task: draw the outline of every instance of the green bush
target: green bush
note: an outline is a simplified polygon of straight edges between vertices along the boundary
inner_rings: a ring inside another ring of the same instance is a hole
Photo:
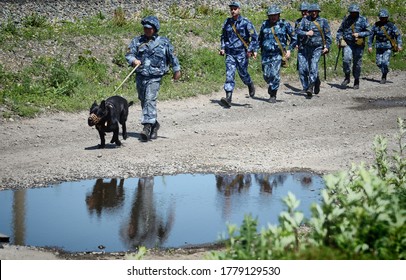
[[[4,104],[13,111],[24,117],[32,117],[43,110],[43,107],[46,106],[50,109],[68,109],[64,105],[65,100],[71,99],[74,95],[78,86],[81,82],[79,78],[74,73],[71,68],[64,66],[61,61],[51,58],[45,57],[41,57],[33,61],[32,65],[26,68],[20,73],[12,73],[6,72],[0,66],[0,79],[1,83],[8,90],[3,90],[0,86],[0,104]]]
[[[2,25],[1,26],[1,33],[7,33],[13,35],[17,35],[18,33],[17,25],[15,23],[11,18],[8,18],[7,22],[6,22]]]
[[[27,16],[24,18],[23,19],[23,26],[26,27],[34,27],[38,28],[45,27],[48,23],[48,22],[47,18],[36,13],[31,13],[31,15]]]
[[[113,23],[113,24],[120,27],[126,25],[126,20],[124,11],[122,7],[120,7],[114,10]]]
[[[220,253],[214,252],[211,257],[217,259],[300,259],[304,258],[325,259],[406,259],[406,159],[404,154],[406,146],[404,142],[406,135],[404,120],[398,118],[399,133],[395,137],[398,148],[390,154],[387,147],[387,139],[377,135],[374,142],[375,161],[368,169],[364,164],[354,165],[350,171],[325,176],[326,189],[322,190],[322,203],[312,205],[312,216],[309,221],[305,221],[302,213],[296,210],[300,203],[290,192],[284,200],[288,210],[279,214],[279,226],[270,226],[257,234],[257,221],[250,216],[246,216],[240,228],[234,225],[228,227],[230,237],[226,242],[226,251]],[[306,223],[310,229],[309,233],[301,233],[301,228]]]

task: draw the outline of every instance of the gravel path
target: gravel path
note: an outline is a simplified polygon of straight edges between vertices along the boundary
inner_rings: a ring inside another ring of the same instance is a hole
[[[97,131],[87,126],[88,112],[72,114],[62,113],[21,120],[0,120],[0,139],[3,144],[0,149],[0,190],[37,187],[59,182],[85,179],[118,177],[122,178],[183,173],[246,173],[306,170],[321,174],[347,169],[352,163],[369,162],[373,160],[372,145],[375,135],[382,135],[391,140],[397,131],[397,117],[406,118],[406,72],[391,72],[388,76],[389,82],[384,85],[379,84],[379,74],[363,77],[359,90],[339,89],[340,80],[331,80],[322,83],[321,93],[309,100],[298,91],[300,87],[297,79],[290,81],[283,77],[276,104],[266,103],[266,89],[258,88],[255,99],[249,99],[247,89],[236,90],[233,101],[236,105],[229,109],[222,108],[217,101],[225,94],[220,92],[185,100],[158,102],[160,128],[158,140],[143,143],[138,140],[140,108],[138,103],[131,107],[128,124],[129,137],[119,149],[110,143],[105,150],[96,149],[99,139]],[[7,258],[6,249],[0,249],[0,259]],[[111,134],[106,139],[110,140]]]

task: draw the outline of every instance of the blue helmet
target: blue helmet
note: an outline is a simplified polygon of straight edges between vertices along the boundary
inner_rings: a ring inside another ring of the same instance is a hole
[[[359,5],[355,4],[351,4],[348,9],[348,12],[354,12],[358,13],[360,12],[360,8]]]
[[[154,16],[148,16],[143,19],[142,19],[141,23],[144,27],[149,28],[154,28],[156,32],[158,32],[160,28],[160,24],[158,18]]]
[[[308,11],[318,11],[320,12],[321,10],[319,4],[315,3],[317,4],[310,4],[308,7]]]
[[[232,1],[229,5],[229,7],[235,7],[240,8],[241,6],[241,4],[240,3],[236,1]]]
[[[273,15],[280,14],[281,13],[281,9],[276,5],[272,5],[268,8],[267,13],[268,17],[269,15]]]
[[[389,13],[387,9],[381,9],[379,12],[378,17],[389,17]]]
[[[299,11],[307,11],[308,9],[309,4],[306,2],[302,2],[299,7]]]

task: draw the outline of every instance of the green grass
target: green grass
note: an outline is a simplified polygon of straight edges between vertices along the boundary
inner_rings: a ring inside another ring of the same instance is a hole
[[[44,111],[72,111],[87,110],[92,102],[110,96],[131,70],[127,65],[124,56],[127,46],[122,42],[142,33],[141,18],[155,13],[148,9],[140,10],[137,20],[126,19],[123,10],[117,9],[112,17],[99,13],[91,17],[73,22],[63,22],[51,23],[45,18],[34,13],[24,19],[22,26],[16,26],[11,19],[0,27],[0,46],[4,52],[10,53],[19,48],[27,49],[24,54],[33,64],[21,62],[17,70],[6,70],[5,66],[0,63],[0,106],[4,107],[3,117],[15,115],[26,117],[33,117]],[[160,100],[184,98],[217,91],[222,92],[225,75],[224,57],[218,55],[219,42],[221,27],[225,19],[229,14],[227,10],[220,10],[208,6],[196,4],[193,11],[174,5],[169,8],[169,18],[161,21],[160,34],[169,38],[174,46],[182,68],[182,79],[174,83],[171,79],[171,72],[163,78],[160,94]],[[99,44],[110,43],[111,48],[105,52],[108,60],[98,57],[89,50],[82,51],[68,61],[64,60],[49,53],[38,57],[30,47],[34,44],[40,45],[52,43],[65,48],[74,54],[76,50],[73,43],[85,37],[98,38]],[[381,2],[387,3],[391,16],[402,32],[406,30],[404,22],[406,11],[402,1],[368,1],[362,6],[363,14],[369,16],[371,24],[375,21]],[[322,16],[332,21],[340,21],[346,13],[338,0],[329,0],[321,2]],[[242,14],[250,19],[259,30],[262,21],[266,19],[267,4],[263,4],[260,9],[254,10],[247,7],[242,10]],[[333,69],[338,50],[334,44],[327,58],[327,79],[337,76],[342,77],[341,58],[336,73]],[[255,83],[259,86],[266,86],[262,76],[260,57],[250,61],[249,71]],[[299,17],[298,7],[300,2],[296,1],[289,6],[283,6],[282,17],[292,22]],[[293,52],[289,68],[283,69],[281,73],[285,80],[297,79],[296,62],[297,53]],[[131,78],[117,93],[131,100],[137,101],[134,82]],[[375,55],[366,52],[363,59],[363,74],[378,70],[375,63]],[[395,55],[391,61],[391,69],[405,70],[405,51]],[[237,76],[237,87],[245,87]],[[324,69],[321,60],[320,70]]]

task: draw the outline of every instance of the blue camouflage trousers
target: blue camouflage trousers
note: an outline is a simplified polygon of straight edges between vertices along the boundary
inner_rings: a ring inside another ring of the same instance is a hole
[[[305,52],[303,47],[299,47],[298,51],[297,60],[297,68],[299,75],[299,79],[301,83],[303,90],[307,90],[308,86],[309,88],[308,78],[304,78],[309,76],[307,75],[309,74],[305,75],[305,73],[306,65],[308,64],[306,59],[305,58]]]
[[[389,71],[390,58],[392,51],[391,49],[376,49],[376,64],[383,74],[387,74]]]
[[[343,48],[343,71],[345,75],[350,75],[351,71],[351,61],[352,63],[352,69],[353,77],[358,80],[361,74],[362,58],[364,47],[352,46],[348,45]]]
[[[226,63],[226,80],[224,86],[224,90],[227,92],[233,92],[235,85],[235,75],[236,69],[240,77],[244,84],[247,85],[251,84],[252,82],[251,78],[248,72],[248,66],[249,60],[245,51],[243,51],[236,54],[226,54],[225,65]]]
[[[156,109],[158,94],[162,77],[149,77],[138,74],[136,76],[136,86],[138,94],[138,99],[140,100],[141,104],[142,111],[141,116],[141,124],[155,124],[157,117],[157,107]]]
[[[282,57],[280,53],[275,53],[268,56],[267,54],[266,60],[263,60],[262,63],[263,79],[267,82],[268,86],[268,89],[273,91],[278,90],[280,83],[281,78],[280,77],[280,72]]]
[[[319,62],[322,52],[322,46],[314,47],[316,46],[305,46],[298,52],[299,74],[300,80],[302,84],[303,90],[307,90],[311,84],[315,83],[318,77],[318,70]]]

